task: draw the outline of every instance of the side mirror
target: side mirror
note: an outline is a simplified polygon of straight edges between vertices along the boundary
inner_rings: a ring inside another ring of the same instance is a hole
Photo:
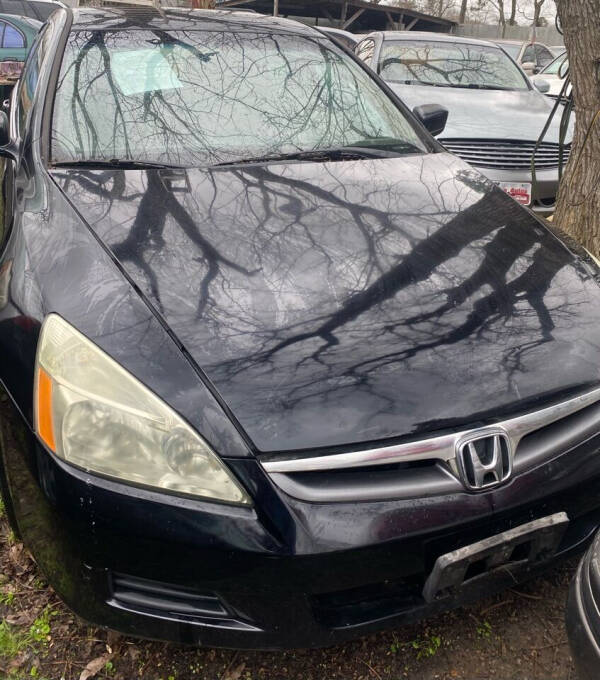
[[[550,90],[550,83],[542,78],[537,78],[533,80],[534,87],[542,94],[547,94]]]
[[[444,130],[446,126],[449,112],[446,108],[436,104],[428,104],[415,107],[412,111],[415,115],[429,132],[434,136],[441,134]]]
[[[533,62],[525,62],[521,64],[522,69],[529,75],[533,75],[535,73],[536,69],[536,64]]]

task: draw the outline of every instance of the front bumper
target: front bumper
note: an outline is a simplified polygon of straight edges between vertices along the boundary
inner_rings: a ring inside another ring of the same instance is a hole
[[[582,549],[600,523],[600,436],[593,437],[575,449],[513,479],[511,483],[484,494],[456,493],[415,500],[325,504],[294,500],[273,486],[255,460],[240,459],[228,461],[257,501],[254,509],[232,507],[167,496],[97,478],[61,464],[40,447],[22,417],[5,400],[2,411],[2,456],[19,532],[52,585],[72,609],[89,621],[132,635],[212,646],[267,649],[326,646],[385,627],[397,626],[455,606],[514,583],[513,575],[502,571],[480,581],[478,587],[427,605],[421,591],[438,556],[535,519],[564,510],[572,521],[553,560]],[[526,578],[551,564],[549,560],[520,576]]]
[[[543,216],[548,216],[555,211],[559,185],[559,175],[558,168],[536,170],[536,181],[532,188],[532,202],[529,209]],[[476,169],[489,179],[497,183],[506,182],[514,184],[533,183],[532,175],[529,170],[517,169],[513,170],[478,167]]]

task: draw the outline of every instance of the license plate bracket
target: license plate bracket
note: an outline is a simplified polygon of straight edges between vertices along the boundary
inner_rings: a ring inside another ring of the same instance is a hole
[[[522,205],[526,206],[530,206],[532,201],[532,187],[531,183],[525,182],[521,183],[517,182],[497,182],[498,186],[514,199]]]
[[[438,557],[423,589],[423,598],[429,603],[451,596],[501,569],[519,571],[546,561],[554,555],[561,541],[569,522],[568,514],[561,512],[525,524],[445,554]]]

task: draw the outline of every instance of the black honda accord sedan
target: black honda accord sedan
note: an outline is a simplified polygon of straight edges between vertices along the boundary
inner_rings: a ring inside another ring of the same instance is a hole
[[[55,12],[41,33],[1,123],[4,204],[0,226],[0,480],[10,521],[55,589],[74,610],[90,621],[131,634],[215,646],[273,648],[326,645],[448,608],[526,578],[585,546],[600,521],[600,278],[593,260],[459,159],[444,151],[388,88],[348,53],[312,28],[255,14],[220,11],[80,9]],[[419,112],[428,125],[441,114],[435,107]]]

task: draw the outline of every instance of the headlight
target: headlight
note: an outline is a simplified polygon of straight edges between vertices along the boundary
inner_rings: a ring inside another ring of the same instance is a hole
[[[57,315],[49,315],[43,324],[38,346],[35,377],[35,428],[38,436],[52,452],[65,461],[91,472],[173,493],[184,494],[240,504],[251,504],[249,497],[204,440],[166,404],[80,333]]]

